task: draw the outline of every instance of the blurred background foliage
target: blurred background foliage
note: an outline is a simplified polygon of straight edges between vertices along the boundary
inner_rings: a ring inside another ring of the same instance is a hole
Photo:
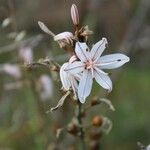
[[[54,106],[60,98],[62,94],[60,90],[61,86],[57,73],[52,72],[48,69],[42,68],[35,68],[32,70],[28,70],[24,67],[23,62],[19,55],[20,48],[30,48],[33,53],[33,61],[37,61],[41,58],[49,57],[55,60],[60,64],[66,61],[68,57],[65,51],[61,50],[57,44],[52,39],[49,35],[43,34],[37,23],[39,20],[43,22],[56,34],[65,31],[73,31],[70,13],[71,4],[74,3],[78,6],[82,25],[88,25],[90,29],[94,31],[94,36],[89,37],[89,43],[95,43],[103,37],[108,39],[109,46],[104,53],[110,53],[121,52],[127,54],[131,59],[130,63],[126,64],[122,69],[114,70],[112,73],[114,88],[112,93],[107,96],[104,90],[95,84],[92,94],[94,96],[98,94],[101,97],[108,97],[112,102],[117,111],[113,112],[109,111],[107,107],[98,106],[86,115],[89,122],[94,114],[100,114],[109,117],[113,122],[113,129],[109,134],[101,139],[101,148],[107,150],[138,150],[137,142],[139,141],[147,145],[150,143],[150,121],[149,117],[150,111],[150,64],[150,14],[150,0],[144,0],[73,0],[0,0],[0,150],[23,150],[27,149],[34,150],[53,150],[56,143],[63,150],[71,150],[76,145],[77,141],[71,135],[64,133],[58,141],[55,136],[57,128],[65,126],[71,119],[73,112],[73,103],[68,99],[63,107],[56,112],[45,114],[50,107]],[[17,77],[10,75],[4,69],[4,64],[10,64],[19,65],[21,72],[21,76]],[[41,95],[41,77],[44,75],[50,79],[45,81],[51,85],[48,97],[44,98]],[[11,18],[8,22],[4,19]],[[90,97],[87,102],[89,104]]]

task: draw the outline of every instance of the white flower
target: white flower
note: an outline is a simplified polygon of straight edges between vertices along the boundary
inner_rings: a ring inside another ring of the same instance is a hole
[[[17,79],[21,78],[21,71],[19,67],[17,65],[13,64],[4,64],[3,69],[4,72],[9,75]]]
[[[145,150],[150,150],[150,145],[148,145]]]
[[[19,49],[19,56],[24,63],[31,63],[33,60],[33,55],[32,48],[30,47],[23,47]]]
[[[70,64],[76,61],[77,60],[76,56],[72,56],[69,61],[69,62],[63,64],[60,69],[60,77],[63,87],[66,91],[70,90],[71,87],[74,93],[76,99],[77,97],[77,95],[76,95],[78,87],[78,81],[80,80],[81,74],[76,74],[74,75],[66,72],[65,70],[69,64]]]
[[[62,49],[64,47],[68,44],[71,45],[73,44],[73,34],[70,32],[66,32],[68,31],[64,32],[58,34],[54,36],[54,41],[57,41]]]
[[[107,73],[101,70],[104,69],[112,69],[117,68],[129,61],[129,57],[119,53],[110,55],[102,56],[101,55],[105,49],[106,48],[107,40],[108,39],[104,38],[98,42],[92,47],[91,51],[90,52],[88,46],[84,43],[77,42],[75,47],[75,51],[77,56],[80,60],[81,61],[76,61],[68,65],[65,70],[67,75],[67,73],[74,75],[75,75],[82,72],[82,76],[80,79],[78,89],[78,97],[81,103],[84,103],[86,99],[90,94],[92,87],[93,82],[93,78],[105,89],[106,89],[110,92],[112,89],[112,82]]]
[[[40,88],[39,86],[40,90],[40,95],[42,99],[42,100],[46,100],[51,97],[53,96],[53,82],[51,78],[47,75],[42,75],[39,80],[39,83],[38,81]]]
[[[68,40],[72,39],[73,38],[73,34],[70,32],[66,32],[68,31],[64,32],[58,34],[54,36],[54,41],[64,40],[64,39],[69,42]]]

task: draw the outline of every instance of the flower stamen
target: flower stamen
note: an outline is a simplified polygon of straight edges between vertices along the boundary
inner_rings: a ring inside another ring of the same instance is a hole
[[[94,66],[94,64],[92,60],[88,60],[90,61],[85,62],[86,69],[88,69],[88,70],[93,68]]]

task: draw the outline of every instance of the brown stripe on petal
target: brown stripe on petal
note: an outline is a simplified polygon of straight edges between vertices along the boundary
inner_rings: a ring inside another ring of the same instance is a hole
[[[83,68],[83,65],[79,66],[78,66],[67,68],[69,69],[64,69],[64,71],[69,71],[79,68]]]

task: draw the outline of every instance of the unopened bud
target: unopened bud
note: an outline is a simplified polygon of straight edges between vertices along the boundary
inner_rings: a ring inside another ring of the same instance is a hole
[[[92,122],[93,126],[100,127],[102,125],[103,121],[102,117],[100,116],[95,116],[92,120]]]
[[[78,26],[79,24],[79,15],[77,7],[75,4],[72,4],[71,11],[71,17],[74,25]]]

